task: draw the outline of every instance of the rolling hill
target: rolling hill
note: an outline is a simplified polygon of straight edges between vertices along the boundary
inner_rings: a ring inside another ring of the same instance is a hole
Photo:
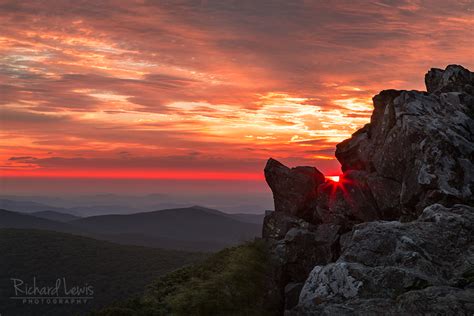
[[[38,212],[30,213],[30,215],[37,217],[51,220],[61,222],[68,222],[73,220],[80,219],[81,217],[65,213],[54,211],[40,211]]]
[[[191,251],[216,251],[254,238],[260,235],[262,225],[249,222],[258,219],[258,215],[251,215],[241,219],[242,214],[233,215],[197,206],[187,208],[173,209],[125,215],[105,215],[74,219],[66,222],[66,219],[75,218],[70,215],[57,212],[40,212],[39,214],[46,218],[37,217],[38,213],[29,214],[0,210],[0,228],[16,228],[49,230],[87,236],[102,240],[110,241],[122,244]]]
[[[188,243],[195,250],[216,250],[248,240],[260,235],[262,225],[250,223],[235,219],[225,213],[210,209],[195,206],[187,208],[163,210],[151,212],[138,213],[127,215],[106,215],[83,218],[69,222],[70,224],[85,230],[105,235],[118,242],[124,242],[124,236],[133,236],[130,241],[135,240],[134,244],[145,244],[149,246],[153,245],[153,240],[163,248],[162,242]],[[191,249],[187,246],[180,249]]]
[[[27,214],[9,211],[8,210],[0,209],[0,228],[9,228],[32,229],[49,230],[53,231],[75,233],[77,234],[85,232],[85,230],[68,224],[49,219],[37,217],[31,214]]]
[[[91,316],[102,316],[173,315],[279,315],[277,310],[265,304],[266,293],[272,290],[272,284],[268,282],[269,274],[272,263],[269,259],[268,249],[261,239],[234,247],[224,249],[210,256],[200,263],[177,270],[155,280],[148,285],[143,296],[115,302],[101,310],[93,312]]]
[[[62,233],[48,231],[15,229],[0,229],[0,252],[2,256],[0,262],[0,314],[11,315],[73,315],[77,313],[82,314],[94,308],[99,308],[115,301],[141,294],[144,290],[144,286],[154,279],[178,268],[201,260],[206,256],[202,254],[147,248],[143,247],[119,245],[104,241]],[[32,283],[35,276],[38,284],[53,285],[58,278],[65,278],[70,287],[75,286],[92,285],[94,291],[93,300],[84,305],[56,305],[52,304],[24,305],[20,302],[8,298],[14,295],[13,284],[10,278],[20,279],[27,283]]]
[[[69,214],[75,216],[94,216],[108,214],[128,214],[143,211],[143,209],[127,206],[104,204],[100,204],[82,205],[70,207],[60,207],[42,203],[26,200],[19,200],[3,198],[0,198],[0,208],[23,213],[35,213],[47,211],[65,214]]]
[[[0,198],[0,208],[9,210],[17,212],[31,213],[49,210],[51,211],[55,211],[63,213],[70,213],[67,208],[56,207],[44,204],[31,201],[22,201]]]

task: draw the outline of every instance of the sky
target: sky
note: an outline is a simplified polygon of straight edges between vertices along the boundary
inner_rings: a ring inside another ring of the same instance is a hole
[[[432,67],[443,68],[453,63],[474,69],[474,8],[473,1],[418,0],[332,1],[227,0],[173,1],[0,1],[0,191],[13,194],[46,194],[110,192],[141,193],[161,192],[207,194],[219,192],[232,192],[243,197],[250,192],[270,193],[263,180],[263,168],[267,159],[272,156],[290,166],[305,165],[315,166],[327,175],[338,175],[341,169],[334,155],[335,145],[369,122],[372,106],[371,97],[385,88],[424,90],[424,74]]]

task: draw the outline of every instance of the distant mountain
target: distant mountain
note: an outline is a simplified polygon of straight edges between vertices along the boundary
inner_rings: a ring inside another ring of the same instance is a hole
[[[75,233],[83,233],[84,229],[77,228],[69,224],[56,221],[49,219],[42,218],[34,216],[30,214],[24,214],[16,212],[0,209],[0,228],[11,228],[34,229],[49,230],[53,231]]]
[[[180,243],[188,243],[207,245],[204,249],[199,246],[199,250],[213,250],[220,249],[226,246],[233,245],[260,235],[262,225],[246,222],[222,212],[197,206],[186,208],[172,209],[126,215],[108,215],[88,217],[69,222],[74,226],[110,237],[120,237],[117,241],[124,242],[123,236],[135,236],[135,240],[141,240],[140,244],[144,243],[148,245],[153,244],[153,239],[173,241]]]
[[[18,212],[31,213],[48,210],[53,211],[64,213],[71,213],[67,208],[56,207],[40,203],[29,201],[22,201],[6,199],[0,199],[0,209],[4,209]]]
[[[70,214],[79,217],[94,216],[108,214],[130,214],[144,211],[145,209],[113,204],[100,204],[82,205],[70,207],[64,207],[52,206],[52,205],[25,200],[19,200],[0,198],[0,208],[23,213],[34,213],[46,211],[51,211],[66,214]],[[150,209],[156,209],[155,207]]]
[[[230,214],[228,215],[235,219],[243,222],[256,224],[261,225],[263,225],[263,222],[265,215],[264,213],[260,214],[239,213],[235,214]]]
[[[218,251],[229,246],[229,242],[220,242],[219,240],[209,241],[179,240],[162,237],[151,236],[143,234],[135,233],[111,234],[102,234],[97,233],[95,234],[89,235],[101,240],[105,240],[120,244],[129,245],[134,245],[155,248],[186,251],[194,252],[198,251],[209,252],[213,252]]]
[[[128,214],[140,212],[144,211],[143,209],[135,208],[134,207],[111,204],[112,205],[99,205],[77,206],[68,208],[69,213],[81,215],[83,217],[96,216],[110,214]]]
[[[265,214],[264,213],[260,214],[242,213],[237,213],[231,214],[220,211],[213,209],[201,206],[196,205],[191,207],[193,209],[197,209],[217,215],[221,216],[225,216],[232,219],[242,222],[247,223],[257,224],[261,226],[263,224],[263,220],[265,216]]]
[[[257,223],[258,215],[242,214],[227,214],[219,211],[197,206],[187,208],[173,209],[125,215],[107,215],[79,218],[66,214],[51,211],[28,214],[4,210],[0,210],[0,228],[15,228],[48,230],[88,236],[99,239],[115,242],[122,244],[135,245],[167,249],[175,249],[191,251],[216,251],[260,236],[262,225]]]
[[[104,241],[62,233],[37,230],[7,229],[0,229],[0,294],[0,313],[7,315],[82,315],[115,301],[141,294],[146,284],[170,271],[201,260],[206,256],[198,254],[141,247],[119,245]],[[66,278],[68,287],[89,285],[93,286],[94,292],[92,300],[86,304],[61,305],[53,304],[24,304],[20,301],[9,299],[14,293],[11,278],[19,279],[30,284],[34,281],[32,277],[36,277],[38,285],[44,285],[54,286],[57,279]]]
[[[80,219],[81,217],[69,214],[59,212],[55,211],[38,211],[40,212],[36,212],[29,214],[36,217],[37,217],[51,220],[59,222],[68,222],[73,220]]]
[[[182,192],[178,195],[168,194],[159,194],[137,195],[115,194],[79,195],[58,196],[18,195],[10,195],[0,194],[0,199],[23,202],[35,202],[44,206],[48,206],[48,208],[41,208],[33,211],[52,210],[61,211],[53,208],[71,209],[72,212],[76,208],[80,208],[84,207],[84,210],[78,209],[77,213],[67,212],[74,215],[85,216],[90,216],[112,214],[123,214],[175,208],[185,208],[194,205],[203,205],[210,208],[217,209],[226,213],[254,213],[260,210],[270,209],[274,206],[271,194],[265,193],[246,194],[243,202],[242,194],[230,193],[223,193],[207,195]],[[8,209],[14,211],[32,211],[17,209],[4,204],[3,208],[0,204],[0,208]]]
[[[237,213],[231,214],[214,209],[202,206],[196,205],[189,207],[172,208],[173,210],[184,209],[188,209],[199,210],[210,213],[220,216],[224,216],[241,222],[262,225],[265,215],[264,213],[260,214],[242,213]]]
[[[0,208],[18,212],[29,213],[33,213],[45,211],[50,211],[77,216],[93,216],[107,214],[127,214],[141,212],[143,209],[127,206],[103,204],[97,205],[85,205],[70,207],[59,207],[41,203],[25,200],[1,199],[0,201]]]

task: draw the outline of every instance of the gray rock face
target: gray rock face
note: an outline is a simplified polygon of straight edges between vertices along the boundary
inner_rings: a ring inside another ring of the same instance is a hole
[[[427,89],[428,93],[457,92],[464,92],[468,93],[472,95],[474,93],[473,89],[474,83],[474,78],[473,73],[461,66],[457,65],[449,65],[445,70],[433,68],[426,74],[425,78],[425,82]]]
[[[416,314],[453,315],[474,315],[474,74],[461,66],[451,65],[444,70],[432,69],[424,76],[428,92],[385,90],[373,98],[374,110],[370,122],[348,139],[337,145],[336,156],[341,163],[343,174],[339,183],[327,181],[317,169],[309,167],[288,168],[270,158],[265,169],[265,176],[274,194],[275,211],[266,217],[262,234],[271,245],[274,260],[279,264],[279,282],[281,289],[274,292],[286,315],[408,315]],[[293,299],[304,281],[297,306]]]
[[[306,223],[306,224],[291,228],[286,234],[283,239],[267,238],[271,247],[270,255],[273,263],[271,273],[273,276],[272,284],[278,284],[301,283],[300,287],[287,291],[288,289],[272,292],[273,296],[271,299],[287,307],[297,305],[294,301],[295,294],[298,298],[303,283],[314,266],[330,263],[339,257],[339,232],[342,227],[332,224],[322,224],[317,226]],[[298,291],[297,295],[294,291]]]
[[[292,228],[286,235],[284,239],[278,245],[281,257],[285,267],[285,271],[289,280],[296,282],[304,282],[309,273],[316,264],[326,264],[335,260],[339,255],[338,243],[340,226],[331,224],[318,225],[314,230],[298,228]]]
[[[447,306],[430,306],[432,310],[454,315],[456,311],[474,312],[474,286],[472,286],[472,270],[474,266],[474,208],[464,205],[456,205],[450,209],[437,204],[425,208],[419,219],[409,223],[379,221],[360,224],[353,228],[349,242],[336,262],[323,266],[315,266],[309,276],[301,292],[296,314],[327,314],[339,310],[344,314],[362,315],[370,310],[358,310],[360,305],[371,305],[375,298],[378,303],[371,307],[373,313],[410,314],[429,311],[426,300],[439,304],[443,300]]]
[[[387,90],[374,97],[374,110],[370,123],[356,133],[349,139],[337,145],[336,156],[341,163],[343,170],[361,170],[367,173],[367,177],[378,182],[375,188],[376,205],[382,213],[392,213],[394,209],[399,209],[406,219],[415,219],[425,206],[439,202],[450,205],[464,201],[473,204],[474,180],[474,121],[473,117],[474,99],[471,88],[474,83],[474,74],[459,66],[448,66],[446,70],[432,69],[425,78],[429,92]],[[383,196],[388,186],[392,186],[391,193],[395,195],[388,200]]]
[[[262,232],[262,237],[266,239],[273,239],[278,240],[283,239],[289,230],[293,228],[301,228],[306,229],[310,228],[311,224],[300,218],[287,214],[283,212],[275,212],[267,212],[264,220]]]
[[[322,223],[334,223],[340,225],[344,231],[350,230],[354,224],[378,219],[380,216],[374,198],[371,193],[366,180],[365,174],[357,171],[348,171],[338,184],[331,181],[326,182],[318,187],[318,193],[317,206],[313,215],[313,222]]]
[[[266,180],[273,193],[276,212],[282,212],[305,219],[310,219],[311,213],[311,204],[314,203],[317,193],[317,188],[320,184],[325,182],[325,176],[314,167],[297,167],[290,169],[274,159],[269,159],[264,170]]]

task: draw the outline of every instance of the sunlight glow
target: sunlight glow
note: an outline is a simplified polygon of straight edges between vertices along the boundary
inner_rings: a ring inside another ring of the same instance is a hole
[[[335,182],[339,182],[340,180],[340,176],[326,176],[325,178],[328,180]]]

